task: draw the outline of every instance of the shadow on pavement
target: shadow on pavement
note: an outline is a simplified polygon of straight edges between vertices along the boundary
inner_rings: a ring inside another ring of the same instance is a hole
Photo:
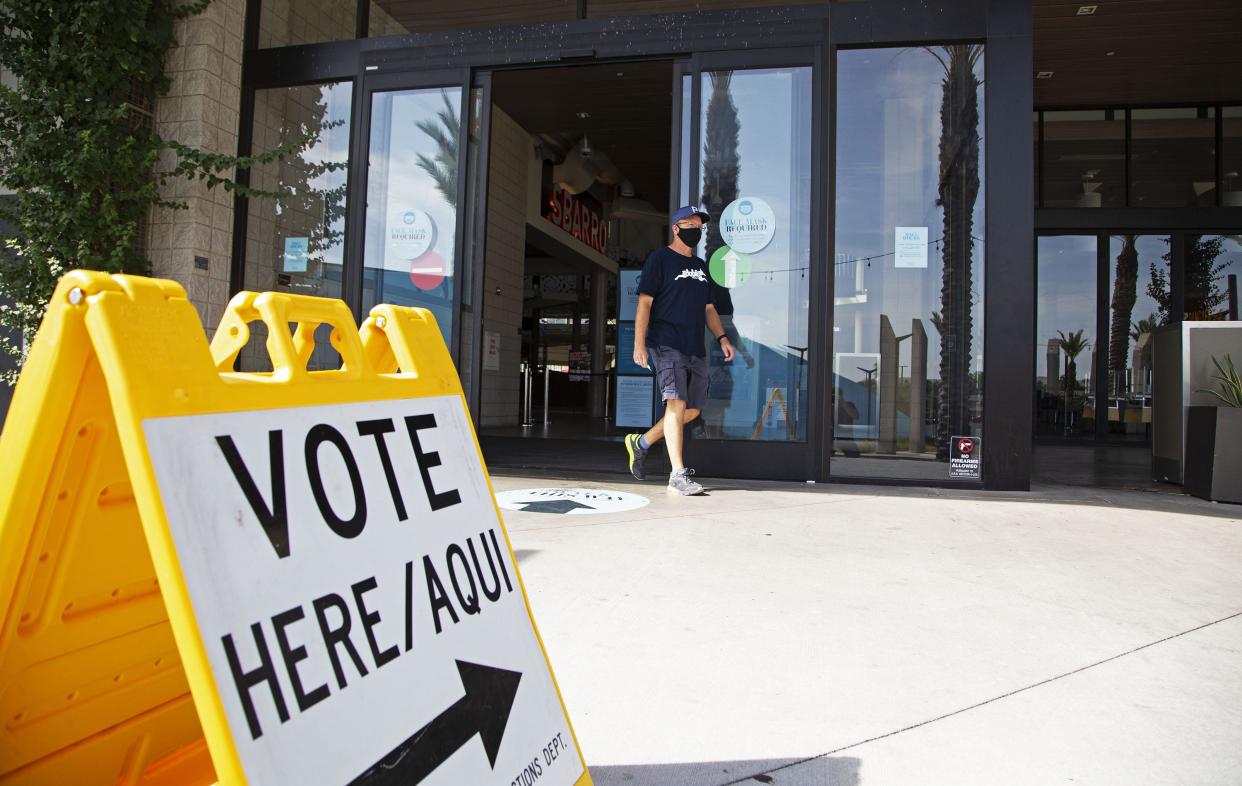
[[[819,757],[810,759],[785,759],[659,764],[591,766],[590,770],[595,786],[715,786],[773,784],[777,786],[860,786],[860,759],[847,757]]]

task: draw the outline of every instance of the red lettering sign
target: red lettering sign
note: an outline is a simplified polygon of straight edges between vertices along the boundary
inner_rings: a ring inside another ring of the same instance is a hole
[[[607,242],[608,222],[596,209],[558,187],[554,187],[548,198],[547,206],[544,217],[551,223],[559,227],[596,251],[603,252]]]

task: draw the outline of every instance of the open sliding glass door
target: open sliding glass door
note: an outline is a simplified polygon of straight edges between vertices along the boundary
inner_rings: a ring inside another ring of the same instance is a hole
[[[363,226],[352,245],[353,258],[362,262],[351,266],[350,302],[360,303],[360,317],[380,302],[425,308],[433,313],[462,377],[473,412],[477,403],[477,373],[472,373],[478,355],[477,304],[480,294],[482,232],[486,173],[484,169],[488,107],[486,73],[473,82],[467,68],[440,71],[368,72],[358,98],[361,123],[354,140],[355,175],[363,184],[365,200],[355,200],[355,226]]]
[[[707,340],[710,388],[701,424],[690,431],[698,444],[688,448],[687,461],[703,475],[805,479],[816,477],[813,444],[821,408],[811,402],[812,359],[821,348],[814,346],[815,289],[822,274],[818,200],[819,124],[815,109],[820,103],[814,49],[773,52],[702,53],[683,63],[674,83],[681,117],[673,196],[678,204],[698,204],[713,216],[698,252],[707,261],[714,302],[737,353],[728,364],[715,341]]]

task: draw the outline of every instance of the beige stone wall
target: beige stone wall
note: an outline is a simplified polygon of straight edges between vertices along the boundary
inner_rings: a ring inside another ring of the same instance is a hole
[[[245,0],[214,0],[201,15],[176,23],[176,45],[167,56],[167,71],[173,82],[168,94],[157,102],[154,110],[156,130],[164,137],[213,152],[231,155],[237,154]],[[147,250],[155,276],[176,280],[185,287],[210,336],[227,305],[232,251],[233,195],[222,188],[209,189],[202,183],[177,182],[167,186],[162,196],[187,203],[188,210],[154,209],[148,225]],[[196,264],[196,258],[206,259],[206,270]],[[171,165],[171,157],[162,164]]]
[[[374,37],[380,37],[396,35],[403,35],[409,32],[406,27],[395,19],[377,3],[371,1],[369,11],[369,36]]]
[[[480,426],[519,424],[521,335],[529,170],[534,159],[532,141],[530,135],[499,108],[493,106],[491,124],[484,300],[483,331],[500,333],[500,371],[483,371]]]
[[[357,19],[357,8],[355,0],[262,0],[258,47],[265,48],[343,40],[354,38]]]

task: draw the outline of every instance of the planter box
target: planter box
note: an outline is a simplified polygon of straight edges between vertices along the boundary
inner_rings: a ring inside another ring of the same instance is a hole
[[[1187,407],[1187,424],[1184,487],[1187,492],[1200,498],[1223,502],[1242,503],[1242,408],[1203,406]]]
[[[1240,356],[1238,350],[1242,343],[1242,321],[1187,321],[1157,328],[1151,335],[1152,357],[1152,476],[1155,481],[1184,484],[1185,449],[1190,443],[1187,437],[1186,420],[1190,408],[1197,405],[1214,406],[1219,402],[1208,394],[1196,392],[1201,388],[1215,388],[1213,356],[1220,357],[1230,354],[1237,360]]]

